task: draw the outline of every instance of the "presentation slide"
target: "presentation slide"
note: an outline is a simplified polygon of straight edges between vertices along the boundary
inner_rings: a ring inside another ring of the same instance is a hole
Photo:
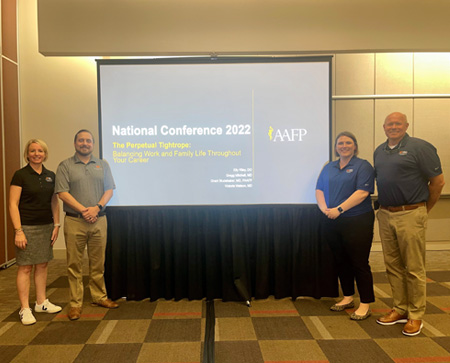
[[[315,203],[315,185],[319,172],[330,157],[330,57],[312,59],[295,57],[264,61],[259,58],[241,58],[237,61],[181,58],[163,61],[98,60],[98,85],[101,157],[109,163],[117,186],[109,206],[226,205]]]

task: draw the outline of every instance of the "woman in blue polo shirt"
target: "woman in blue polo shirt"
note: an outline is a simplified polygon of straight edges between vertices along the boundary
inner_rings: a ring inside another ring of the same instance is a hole
[[[25,167],[15,172],[11,182],[10,190],[9,209],[11,218],[15,231],[16,261],[18,266],[17,279],[17,288],[21,307],[19,314],[21,321],[24,325],[34,324],[36,320],[29,305],[29,295],[31,276],[34,265],[34,279],[36,291],[36,303],[34,308],[35,312],[54,313],[61,311],[61,307],[52,304],[46,297],[47,264],[53,257],[52,247],[58,237],[59,229],[59,205],[57,196],[54,192],[55,174],[44,167],[43,162],[47,160],[48,150],[46,143],[38,139],[31,139],[26,145],[24,152],[24,158],[28,163]]]
[[[336,311],[341,311],[354,307],[354,285],[355,279],[360,297],[360,305],[350,317],[354,320],[363,320],[370,316],[370,303],[375,301],[372,275],[369,263],[369,257],[373,236],[374,214],[370,196],[374,191],[374,170],[370,163],[357,157],[358,151],[358,145],[355,136],[349,132],[342,132],[337,137],[335,143],[335,149],[338,160],[328,163],[321,172],[316,187],[316,198],[318,205],[324,216],[322,226],[323,235],[327,241],[334,256],[338,275],[344,298],[329,309]]]

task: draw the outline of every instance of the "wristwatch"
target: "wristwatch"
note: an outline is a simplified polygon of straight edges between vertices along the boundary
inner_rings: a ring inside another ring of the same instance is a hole
[[[96,205],[100,210],[100,212],[103,208],[103,206],[101,204],[97,203]]]
[[[344,211],[341,206],[338,206],[337,209],[340,213],[341,214],[345,213],[344,212]]]

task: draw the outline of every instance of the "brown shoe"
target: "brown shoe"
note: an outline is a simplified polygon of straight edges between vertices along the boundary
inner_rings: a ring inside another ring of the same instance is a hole
[[[396,310],[392,309],[389,313],[377,319],[377,323],[383,325],[393,325],[399,323],[405,323],[409,320],[407,320],[407,315],[400,315]]]
[[[100,306],[105,308],[114,309],[119,307],[119,305],[115,302],[109,299],[104,299],[106,300],[103,300],[95,302],[92,303],[92,306]]]
[[[71,320],[78,320],[80,318],[81,314],[81,307],[71,307],[68,314],[68,318]]]
[[[402,332],[405,335],[410,336],[414,336],[420,334],[423,324],[422,320],[419,320],[409,319],[404,328]]]

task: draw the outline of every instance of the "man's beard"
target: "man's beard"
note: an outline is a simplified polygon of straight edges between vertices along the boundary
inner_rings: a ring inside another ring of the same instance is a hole
[[[83,156],[90,156],[88,155],[92,154],[92,150],[86,149],[81,149],[81,148],[77,150],[78,153]],[[89,151],[84,151],[84,150],[88,150]]]

